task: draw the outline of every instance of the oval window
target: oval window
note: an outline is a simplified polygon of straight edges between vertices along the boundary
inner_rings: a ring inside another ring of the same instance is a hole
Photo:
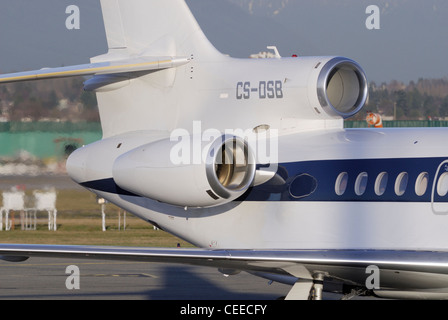
[[[402,196],[405,192],[407,187],[408,181],[408,174],[407,172],[403,172],[399,174],[395,182],[395,192],[397,196]]]
[[[426,192],[428,186],[429,178],[429,174],[426,172],[422,172],[418,177],[416,181],[415,188],[415,193],[419,196],[423,196]]]
[[[317,186],[317,181],[315,178],[308,174],[304,174],[297,176],[291,183],[289,189],[291,196],[295,198],[302,198],[308,196],[314,192],[316,190]]]
[[[440,177],[437,184],[437,192],[439,196],[444,197],[448,192],[448,172],[444,172]]]
[[[368,178],[368,174],[365,172],[363,172],[358,175],[358,176],[355,183],[355,191],[356,195],[360,196],[363,195],[366,189],[367,185]]]
[[[378,175],[376,180],[375,183],[375,191],[376,195],[381,196],[385,193],[387,185],[388,179],[388,174],[387,172],[383,172]]]
[[[344,172],[339,174],[336,180],[335,187],[335,191],[338,196],[342,196],[345,192],[347,187],[348,181],[348,173],[346,172]]]

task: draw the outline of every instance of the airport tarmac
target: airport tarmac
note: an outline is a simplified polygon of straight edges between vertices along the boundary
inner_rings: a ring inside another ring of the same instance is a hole
[[[128,300],[267,300],[274,300],[287,294],[291,286],[275,283],[269,285],[267,280],[243,272],[237,275],[226,277],[217,270],[213,268],[152,263],[54,259],[33,258],[21,263],[13,263],[0,260],[0,300],[19,300],[24,299],[63,300],[84,299],[107,300],[113,299]],[[3,176],[0,180],[0,189],[8,189],[14,186],[24,185],[28,189],[40,189],[46,186],[53,187],[59,190],[64,189],[74,190],[82,188],[75,183],[66,175],[46,175],[37,177],[23,176]],[[68,290],[66,286],[66,281],[69,276],[66,272],[66,268],[71,265],[78,266],[80,271],[80,289]]]
[[[84,300],[88,299],[101,300],[246,300],[274,300],[286,296],[291,286],[276,283],[269,284],[267,280],[243,272],[233,276],[225,277],[215,268],[153,263],[101,261],[93,260],[78,260],[39,258],[34,257],[22,263],[15,263],[0,261],[0,300]],[[67,272],[67,267],[73,265],[79,267],[79,279],[73,278],[75,273]],[[68,289],[66,284],[68,280],[69,287],[73,287],[77,280],[79,280],[79,289]]]

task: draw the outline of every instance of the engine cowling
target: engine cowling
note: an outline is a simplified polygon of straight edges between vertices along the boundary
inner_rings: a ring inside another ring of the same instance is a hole
[[[201,142],[200,149],[195,146],[196,141],[192,138],[187,137],[180,142],[166,139],[144,145],[128,152],[117,158],[113,166],[113,176],[116,184],[127,191],[168,204],[185,207],[212,207],[227,203],[241,196],[250,187],[254,180],[256,168],[255,159],[253,153],[244,139],[231,135],[224,135],[208,144]],[[198,157],[181,157],[180,153],[197,152],[199,149],[202,155]],[[188,148],[179,147],[181,142]],[[193,161],[199,157],[201,161]],[[181,159],[190,161],[179,161]]]
[[[366,102],[368,95],[368,86],[365,73],[361,67],[354,61],[350,59],[341,57],[336,57],[325,63],[320,72],[317,81],[317,94],[320,105],[328,115],[340,117],[345,119],[354,115],[360,111]]]

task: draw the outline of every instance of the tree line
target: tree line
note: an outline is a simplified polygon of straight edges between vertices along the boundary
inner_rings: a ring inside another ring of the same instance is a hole
[[[84,78],[80,77],[57,79],[35,81],[17,82],[0,86],[0,116],[3,121],[37,121],[45,119],[52,121],[67,121],[71,122],[84,121],[90,122],[99,120],[96,97],[95,93],[83,91],[83,86]]]
[[[99,121],[96,94],[84,91],[83,86],[84,78],[80,77],[39,81],[18,82],[0,86],[0,117],[2,121],[38,121],[44,119],[52,121],[65,121],[74,122],[81,121],[94,122]],[[407,84],[395,81],[378,85],[374,82],[369,83],[369,99],[363,111],[379,113],[385,118],[400,120],[408,120],[443,119],[448,118],[448,78],[440,79],[420,79],[416,82],[412,81]],[[361,112],[350,120],[364,120],[367,113]]]
[[[448,117],[448,78],[436,79],[425,79],[421,78],[417,82],[411,81],[408,85],[397,81],[393,81],[379,85],[374,82],[369,83],[369,99],[364,110],[381,114],[384,117],[396,120],[411,120],[444,119]],[[358,118],[362,118],[366,114],[359,114]]]

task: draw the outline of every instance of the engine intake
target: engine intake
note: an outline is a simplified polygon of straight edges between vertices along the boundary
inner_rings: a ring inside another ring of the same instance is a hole
[[[364,71],[355,61],[341,57],[336,57],[327,62],[322,68],[318,77],[317,90],[319,102],[324,110],[329,114],[333,116],[340,116],[346,119],[358,113],[365,103],[368,96],[368,86],[366,76]]]

